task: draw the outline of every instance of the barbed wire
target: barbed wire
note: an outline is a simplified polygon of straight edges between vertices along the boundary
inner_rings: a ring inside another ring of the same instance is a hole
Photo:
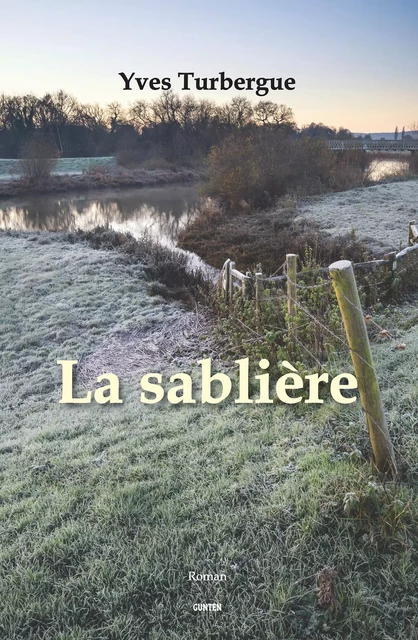
[[[382,338],[389,338],[395,348],[399,348],[395,336],[392,335],[390,331],[386,329],[374,320],[371,315],[368,313],[361,307],[362,314],[367,324],[371,324],[377,328]],[[292,282],[286,273],[285,276],[297,289],[304,290],[311,290],[331,286],[332,281],[329,277],[326,281],[312,285],[302,285],[297,282]],[[270,296],[260,298],[258,302],[272,302],[276,297],[289,299],[287,293],[278,288],[274,290],[270,290]],[[347,297],[338,285],[335,283],[342,295],[351,306],[357,308]],[[286,270],[286,263],[284,263],[277,271],[281,269]],[[408,270],[405,267],[401,272]],[[264,279],[264,281],[269,281],[268,279]]]
[[[318,326],[343,345],[348,352],[358,358],[362,364],[372,369],[377,378],[383,379],[390,389],[392,383],[387,377],[378,372],[375,366],[369,362],[354,349],[350,345],[348,342],[329,328],[299,302],[285,294],[282,297],[289,299]],[[292,332],[291,338],[307,353],[318,366],[322,370],[331,375],[324,363],[321,362],[304,343],[297,338],[296,332]],[[362,408],[366,416],[386,440],[388,436],[379,424],[366,408],[362,404]],[[236,318],[239,323],[254,334],[256,337],[245,342],[254,342],[264,340],[264,336]],[[393,443],[389,435],[389,440],[391,444],[393,451],[397,456],[399,461],[406,462],[406,458],[399,448]],[[343,296],[355,309],[359,310],[357,306],[349,300],[341,290],[341,288],[336,285]],[[281,333],[289,335],[289,329],[275,329]],[[298,325],[295,329],[299,329],[309,326],[310,322],[303,325]],[[397,473],[396,467],[394,468],[391,460],[392,472]],[[364,311],[360,305],[360,310],[364,318]],[[265,300],[272,301],[271,297],[260,301]],[[366,387],[365,392],[367,398],[368,391]],[[375,323],[378,328],[382,330],[379,325]],[[326,284],[332,284],[331,280]]]
[[[299,308],[313,321],[325,331],[342,344],[351,354],[355,354],[359,359],[361,361],[374,371],[375,374],[386,382],[389,387],[393,384],[387,378],[377,371],[374,365],[373,365],[360,355],[356,350],[351,347],[349,343],[324,324],[300,303],[300,301],[289,296],[283,296],[289,299]],[[283,329],[278,331],[289,334],[289,329]],[[358,310],[358,309],[349,299],[348,302]],[[241,324],[246,325],[237,319]],[[252,331],[250,327],[246,327],[249,329]],[[315,357],[313,358],[318,362]],[[262,334],[256,334],[260,336]],[[306,346],[304,350],[307,350]],[[347,297],[343,294],[345,298]]]
[[[367,313],[360,304],[360,309],[367,324],[371,324],[377,328],[382,337],[388,337],[395,344],[395,348],[398,347],[395,337],[386,329],[377,323],[368,312]],[[324,283],[320,283],[317,285],[305,286],[307,285],[299,285],[296,281],[296,283],[291,281],[297,288],[302,289],[313,289],[317,287],[326,286],[330,286],[332,283],[332,279],[330,278]],[[344,293],[339,286],[338,283],[334,282],[335,286],[337,287],[341,294],[344,298],[353,308],[357,309],[357,307]],[[406,267],[403,271],[407,271]],[[290,278],[287,276],[288,280]]]
[[[303,348],[318,365],[319,367],[327,373],[329,373],[326,368],[324,364],[319,361],[316,357],[297,337],[296,332],[291,337]]]
[[[345,346],[348,351],[352,354],[354,354],[358,357],[360,361],[367,365],[369,368],[373,370],[377,377],[379,377],[386,382],[389,387],[392,385],[392,382],[387,378],[377,371],[374,365],[370,363],[354,349],[353,349],[348,342],[338,335],[307,310],[298,300],[292,299],[295,305],[299,307],[305,314],[319,326]]]
[[[299,308],[313,321],[325,331],[342,344],[350,353],[354,353],[357,357],[375,372],[376,376],[380,375],[381,378],[390,386],[391,382],[386,378],[377,372],[376,368],[351,347],[347,341],[337,334],[324,324],[302,305],[298,299],[295,299],[289,296],[285,292],[279,297],[284,297],[291,301]],[[338,287],[345,299],[358,311],[358,307],[352,303]],[[274,298],[261,298],[258,302],[266,301],[270,302],[274,301]],[[289,333],[288,329],[280,329],[280,333]],[[243,326],[252,331],[252,329],[237,319]],[[360,307],[363,317],[366,317],[362,308]],[[297,284],[289,279],[289,275],[287,277],[292,284]],[[376,324],[381,331],[387,331],[380,327]],[[326,283],[331,285],[331,279]],[[262,334],[256,334],[260,336]]]

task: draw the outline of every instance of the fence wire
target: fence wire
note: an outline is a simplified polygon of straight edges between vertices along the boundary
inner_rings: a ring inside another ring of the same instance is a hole
[[[295,331],[290,332],[288,328],[274,329],[280,333],[288,335],[317,365],[323,371],[331,375],[324,363],[298,338],[297,331],[308,326],[313,323],[343,346],[351,356],[355,355],[362,363],[373,370],[377,379],[383,380],[389,389],[394,383],[377,370],[375,366],[366,360],[362,355],[352,348],[348,342],[325,324],[305,307],[300,300],[289,297],[288,293],[279,287],[269,290],[269,296],[264,295],[256,300],[257,305],[266,302],[277,302],[284,299],[289,300],[309,318],[309,322],[301,325],[295,325]],[[345,300],[358,311],[358,307],[350,300],[336,283],[332,281],[329,275],[324,281],[316,284],[309,285],[291,281],[287,273],[286,262],[278,268],[274,275],[282,271],[285,278],[276,284],[282,285],[289,282],[299,290],[318,290],[335,285]],[[393,334],[377,322],[360,305],[360,310],[367,325],[372,325],[379,331],[379,335],[383,338],[388,338],[395,348],[400,348]],[[371,414],[362,406],[364,413],[371,422],[386,439],[387,435]],[[244,323],[237,319],[239,323],[255,335],[254,341],[263,340],[264,336]],[[398,461],[405,462],[405,458],[398,447],[392,443],[393,449],[398,457]],[[408,267],[396,271],[397,277],[408,270]],[[258,278],[262,282],[269,282],[276,285],[270,278]],[[387,291],[392,289],[397,283],[393,282],[387,287]],[[320,273],[316,273],[317,276],[322,277]]]

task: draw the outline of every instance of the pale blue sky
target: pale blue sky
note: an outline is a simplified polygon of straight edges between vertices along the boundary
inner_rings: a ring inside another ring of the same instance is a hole
[[[33,92],[38,94],[62,88],[83,101],[106,103],[116,100],[126,103],[142,97],[149,97],[156,92],[122,91],[123,83],[117,72],[121,71],[147,77],[170,76],[176,89],[178,71],[192,71],[201,76],[215,76],[222,70],[232,77],[264,76],[295,77],[296,91],[271,93],[267,99],[283,102],[293,109],[298,124],[320,121],[336,126],[343,125],[354,131],[390,131],[418,119],[418,1],[352,0],[226,1],[214,0],[209,4],[188,0],[151,2],[138,0],[73,0],[69,3],[46,0],[21,0],[17,3],[1,0],[1,37],[0,92],[12,93]],[[220,101],[229,99],[233,92],[198,92],[198,95]],[[252,98],[251,92],[240,92]]]

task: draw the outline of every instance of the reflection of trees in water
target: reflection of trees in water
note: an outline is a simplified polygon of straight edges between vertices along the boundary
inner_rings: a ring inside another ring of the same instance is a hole
[[[197,214],[201,205],[201,200],[195,187],[181,187],[177,186],[154,189],[144,189],[94,198],[89,197],[67,198],[60,199],[53,196],[32,198],[22,205],[10,206],[0,209],[0,228],[27,230],[69,230],[77,228],[91,228],[95,226],[114,224],[120,228],[126,228],[136,235],[146,232],[153,236],[165,237],[170,240],[174,240],[181,228]]]
[[[27,204],[19,206],[9,206],[0,209],[0,227],[4,229],[35,230],[58,230],[69,229],[74,226],[74,211],[71,201],[61,200],[54,200],[46,197],[44,198],[37,198]]]

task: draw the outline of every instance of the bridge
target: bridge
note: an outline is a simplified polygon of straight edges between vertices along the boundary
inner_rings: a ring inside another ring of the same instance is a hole
[[[354,149],[368,151],[382,152],[395,151],[410,151],[412,153],[418,151],[418,140],[401,140],[397,141],[393,140],[365,140],[352,139],[348,140],[327,140],[325,141],[329,149],[333,151],[346,150]]]

